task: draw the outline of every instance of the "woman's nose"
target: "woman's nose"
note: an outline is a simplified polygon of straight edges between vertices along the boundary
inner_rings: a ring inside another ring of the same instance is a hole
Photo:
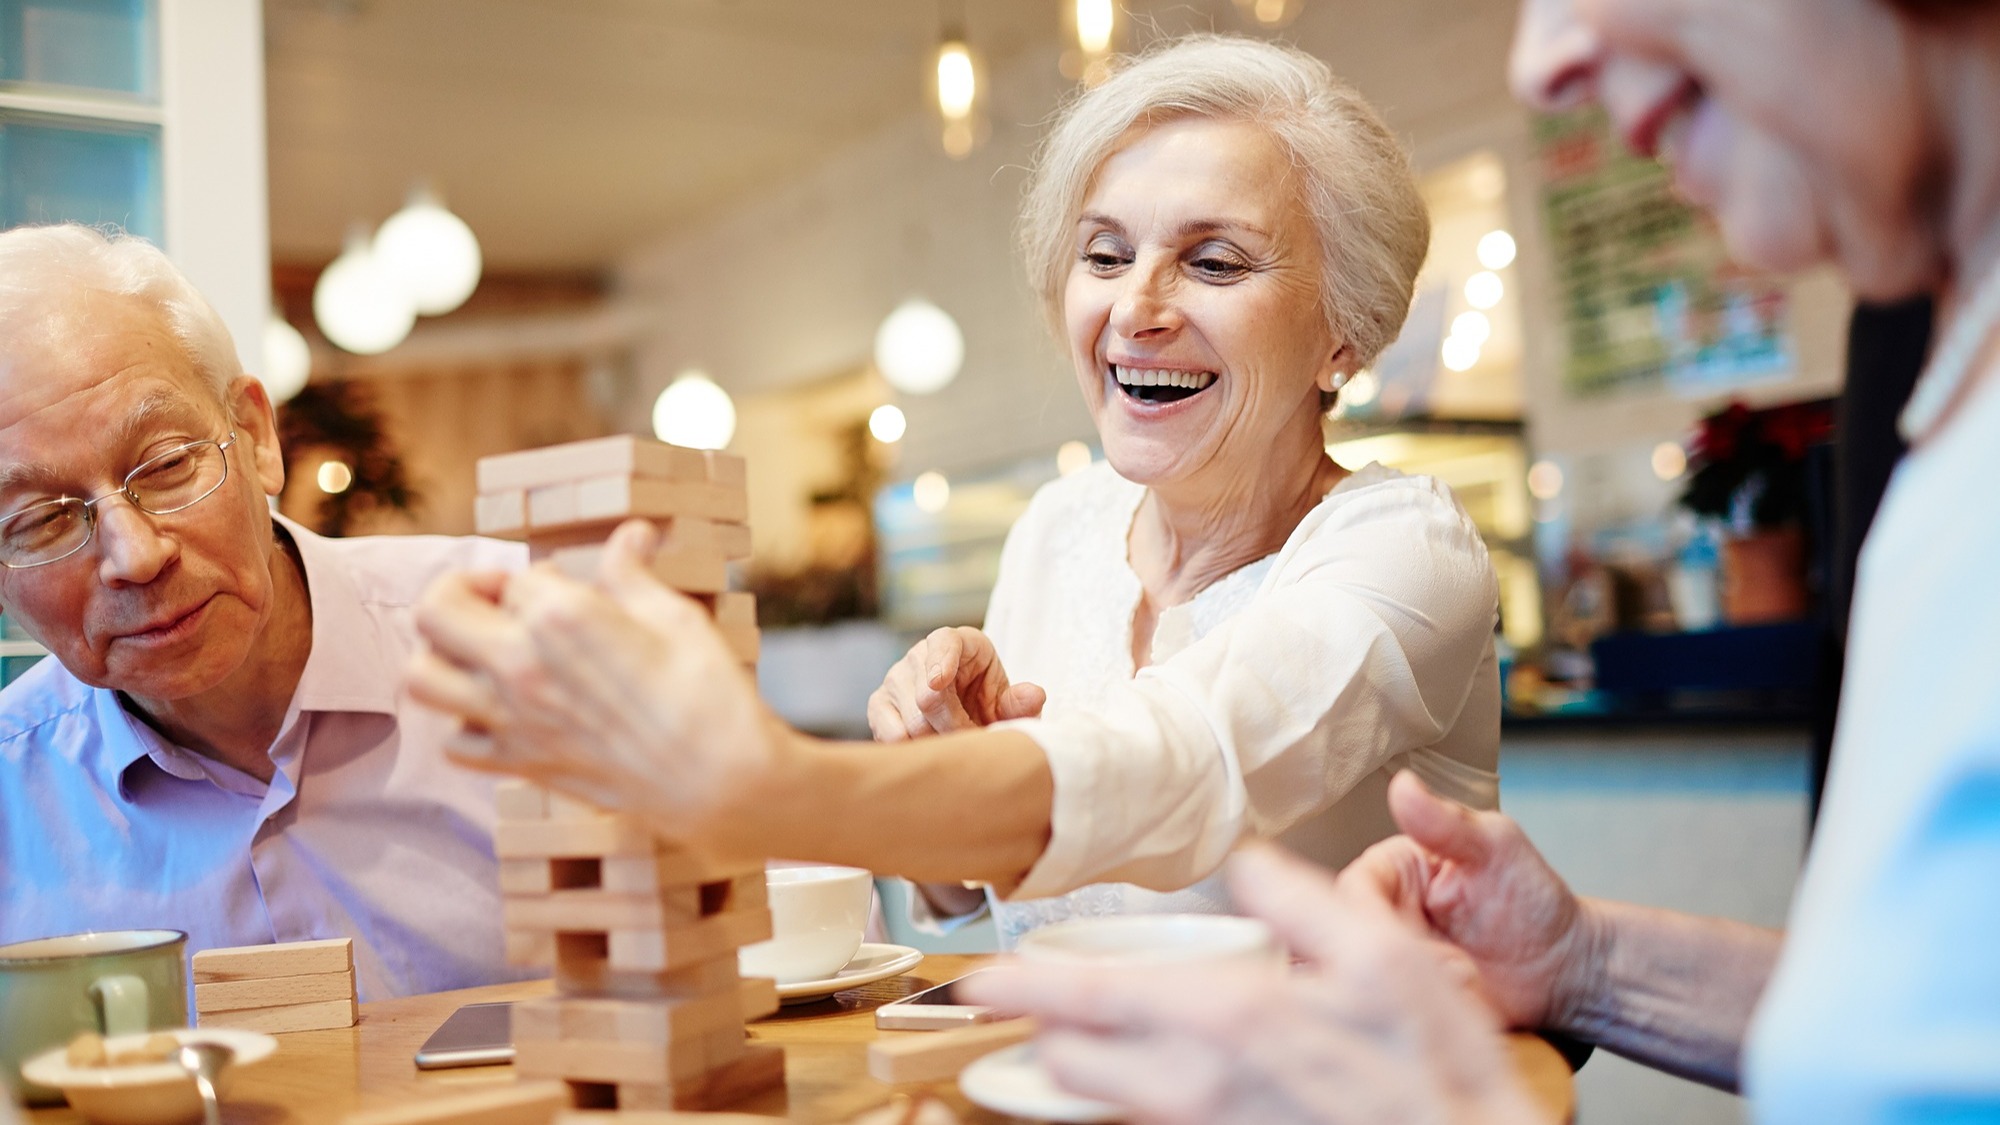
[[[1121,281],[1123,287],[1112,307],[1111,326],[1119,336],[1130,339],[1152,336],[1171,331],[1179,326],[1181,319],[1174,300],[1174,279],[1171,267],[1167,265],[1148,266],[1144,261],[1136,263]]]
[[[1544,112],[1571,108],[1591,98],[1603,51],[1598,33],[1578,15],[1576,0],[1522,0],[1509,65],[1509,81],[1517,101]]]

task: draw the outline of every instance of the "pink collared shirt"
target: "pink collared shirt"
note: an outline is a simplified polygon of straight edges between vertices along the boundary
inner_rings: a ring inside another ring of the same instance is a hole
[[[426,536],[328,539],[283,520],[304,565],[314,621],[311,652],[270,756],[277,770],[269,784],[173,745],[122,706],[115,692],[87,687],[46,658],[0,695],[0,943],[88,930],[163,927],[187,931],[191,949],[352,936],[359,989],[363,1001],[486,984],[534,975],[505,965],[492,831],[491,780],[448,762],[440,749],[450,724],[401,692],[401,674],[416,646],[412,606],[432,577],[459,569],[514,570],[527,563],[522,545],[481,539]]]

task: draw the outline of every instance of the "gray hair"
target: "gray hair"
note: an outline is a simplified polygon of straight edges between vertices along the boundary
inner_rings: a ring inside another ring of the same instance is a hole
[[[136,298],[154,307],[196,370],[223,403],[230,383],[244,373],[228,328],[207,300],[159,249],[143,238],[111,228],[100,229],[73,223],[21,227],[0,232],[0,339],[16,341],[46,328],[50,312],[81,292],[98,292]]]
[[[1361,367],[1371,363],[1401,330],[1430,240],[1430,221],[1405,152],[1371,106],[1323,62],[1296,48],[1242,37],[1201,34],[1163,43],[1128,61],[1097,87],[1081,92],[1057,113],[1028,180],[1018,238],[1034,288],[1057,331],[1062,323],[1062,291],[1075,257],[1074,227],[1098,170],[1132,132],[1186,118],[1238,119],[1263,128],[1284,147],[1301,176],[1305,205],[1317,230],[1323,258],[1321,296],[1328,325]]]

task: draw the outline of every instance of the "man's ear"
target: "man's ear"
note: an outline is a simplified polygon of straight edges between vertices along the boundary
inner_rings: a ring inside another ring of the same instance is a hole
[[[283,491],[285,480],[284,462],[278,439],[274,410],[268,394],[261,382],[253,377],[244,374],[230,383],[227,394],[229,412],[239,441],[245,443],[261,485],[267,495],[275,497]]]

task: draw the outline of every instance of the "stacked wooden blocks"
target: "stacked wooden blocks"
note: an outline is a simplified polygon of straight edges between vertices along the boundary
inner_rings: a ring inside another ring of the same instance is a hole
[[[603,542],[620,521],[635,517],[653,519],[661,529],[662,541],[652,569],[660,581],[707,604],[725,641],[744,665],[754,665],[760,648],[753,597],[728,590],[727,563],[750,556],[744,460],[721,452],[695,450],[628,436],[615,436],[484,458],[478,462],[475,525],[480,534],[526,538],[535,561],[548,561],[574,577],[590,581],[598,575]]]
[[[510,962],[555,967],[557,996],[516,1004],[512,1017],[517,1072],[523,1077],[562,1079],[580,1108],[687,1110],[715,1108],[784,1082],[782,1049],[747,1041],[744,1023],[778,1009],[775,982],[738,976],[737,949],[772,936],[761,861],[722,862],[658,841],[634,818],[605,813],[521,781],[496,786],[499,821],[495,832]]]
[[[197,1026],[240,1029],[272,1034],[351,1027],[358,1021],[351,938],[203,950],[192,957]]]

